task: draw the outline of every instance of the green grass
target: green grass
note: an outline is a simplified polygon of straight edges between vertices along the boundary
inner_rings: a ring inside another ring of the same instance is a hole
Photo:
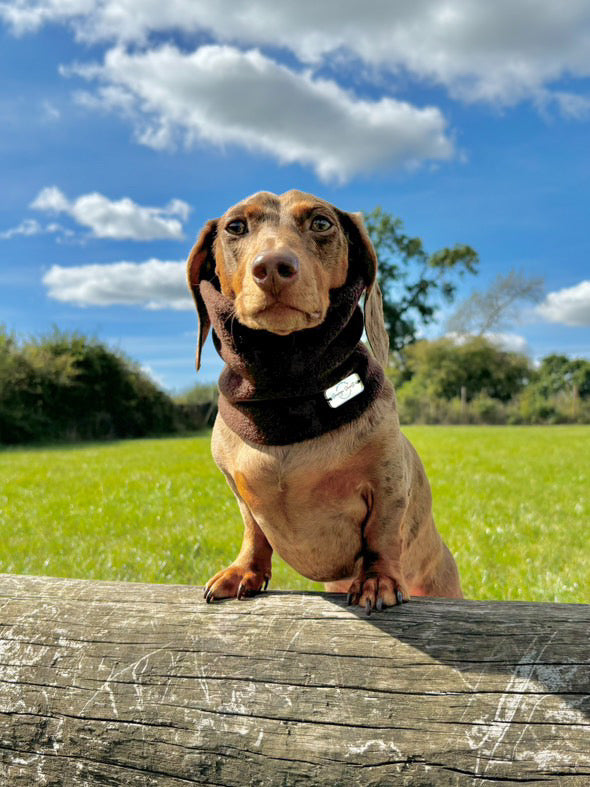
[[[34,449],[7,449],[0,452],[0,572],[153,582],[203,584],[212,573],[232,561],[241,543],[241,520],[229,488],[210,458],[209,435],[199,437],[136,441]],[[471,598],[590,602],[590,500],[590,426],[547,427],[438,427],[416,426],[403,429],[421,454],[432,484],[436,523],[457,559],[466,595]],[[320,590],[322,586],[303,579],[275,556],[272,587]]]

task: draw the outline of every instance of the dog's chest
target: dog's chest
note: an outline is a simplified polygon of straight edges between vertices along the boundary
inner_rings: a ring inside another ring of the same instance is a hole
[[[341,509],[343,502],[361,495],[372,472],[363,457],[331,457],[328,453],[319,451],[305,453],[293,448],[262,451],[241,442],[239,450],[233,452],[233,466],[228,468],[240,496],[253,513],[282,513],[287,520],[296,521],[299,513],[311,509],[317,513],[325,509]]]
[[[236,491],[275,550],[291,565],[304,575],[317,580],[329,580],[351,575],[362,544],[362,527],[367,515],[368,470],[365,463],[357,461],[332,461],[322,452],[310,457],[287,451],[262,452],[243,444],[232,453],[232,468],[224,468],[232,479]]]

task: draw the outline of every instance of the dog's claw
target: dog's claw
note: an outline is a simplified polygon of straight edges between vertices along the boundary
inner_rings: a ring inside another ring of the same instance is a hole
[[[210,579],[205,586],[204,597],[208,604],[212,600],[234,598],[241,599],[251,597],[266,589],[271,578],[270,567],[259,570],[255,567],[236,565],[232,565],[219,572]]]
[[[346,598],[346,602],[349,607],[352,603],[353,598],[353,594],[352,593],[348,593]]]
[[[396,596],[397,604],[400,605],[404,602],[404,598],[402,593],[401,590],[398,589],[396,592]]]
[[[380,596],[377,600],[376,606],[376,610],[380,612],[383,610],[384,603],[382,598]]]
[[[367,601],[365,607],[366,616],[370,616],[372,608],[372,603],[370,599],[368,600]]]

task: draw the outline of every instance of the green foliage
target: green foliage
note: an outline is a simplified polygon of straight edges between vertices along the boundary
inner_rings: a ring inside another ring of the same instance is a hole
[[[576,391],[577,396],[585,399],[590,397],[590,361],[583,359],[569,359],[566,355],[552,354],[542,359],[537,378],[537,386],[540,393],[545,396]]]
[[[136,437],[152,434],[170,433],[178,428],[175,406],[171,399],[143,374],[137,365],[95,340],[76,334],[66,334],[55,330],[52,335],[18,344],[14,337],[0,329],[0,442],[7,443],[69,439],[91,439],[109,437]]]
[[[208,384],[197,383],[187,391],[176,397],[175,399],[178,403],[190,405],[216,403],[219,396],[219,390],[216,383]]]
[[[460,244],[429,253],[424,249],[421,238],[405,235],[401,220],[377,207],[372,212],[364,214],[365,223],[379,261],[378,279],[382,291],[385,322],[390,339],[390,347],[393,352],[398,352],[415,340],[418,329],[432,322],[441,300],[447,303],[453,302],[456,291],[456,279],[467,273],[476,274],[479,259],[475,250],[468,245]]]
[[[231,562],[238,552],[244,527],[232,493],[211,459],[209,434],[201,437],[139,440],[57,448],[0,449],[0,572],[151,582],[203,584],[214,573]],[[414,427],[403,429],[422,456],[433,490],[435,521],[444,538],[457,558],[466,595],[471,598],[575,602],[587,603],[590,562],[585,524],[590,518],[588,447],[590,427]],[[308,581],[274,556],[271,589],[322,589],[322,585]]]
[[[461,395],[461,389],[464,388],[467,401],[480,394],[505,402],[512,398],[525,387],[533,375],[533,369],[526,356],[502,350],[482,337],[474,337],[459,343],[447,338],[432,341],[422,340],[406,348],[404,366],[397,369],[398,381],[413,380],[415,389],[434,397],[448,400]]]
[[[536,371],[526,356],[501,350],[482,337],[474,337],[461,343],[446,338],[432,341],[423,340],[406,348],[404,365],[399,361],[387,370],[396,388],[401,423],[478,424],[533,424],[590,423],[590,397],[586,383],[586,374],[590,375],[590,362],[580,359],[571,360],[563,356],[547,356]]]

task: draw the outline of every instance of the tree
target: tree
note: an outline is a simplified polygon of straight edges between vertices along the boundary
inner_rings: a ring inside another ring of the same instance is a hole
[[[506,403],[525,387],[534,374],[529,359],[523,355],[502,350],[484,338],[474,337],[460,343],[448,338],[430,341],[421,340],[406,348],[404,366],[397,374],[396,387],[411,379],[413,389],[435,398],[450,400],[461,396],[461,388],[465,390],[466,401],[482,394]]]
[[[519,305],[524,301],[539,302],[543,293],[543,277],[527,277],[523,272],[512,269],[506,276],[499,274],[486,291],[474,293],[459,305],[455,312],[446,322],[447,331],[462,335],[471,335],[482,336],[492,331],[501,329],[518,319]]]
[[[440,301],[449,303],[453,301],[456,291],[456,279],[463,277],[465,273],[476,274],[479,260],[477,252],[468,245],[460,244],[430,253],[426,251],[420,238],[407,236],[403,231],[403,221],[377,207],[372,212],[364,214],[365,223],[379,261],[378,279],[383,295],[384,317],[392,351],[398,352],[416,340],[418,329],[432,322],[435,318]]]
[[[571,359],[564,355],[552,354],[542,359],[537,375],[537,386],[542,395],[546,397],[562,393],[572,394],[583,399],[590,397],[590,361],[583,359]]]

